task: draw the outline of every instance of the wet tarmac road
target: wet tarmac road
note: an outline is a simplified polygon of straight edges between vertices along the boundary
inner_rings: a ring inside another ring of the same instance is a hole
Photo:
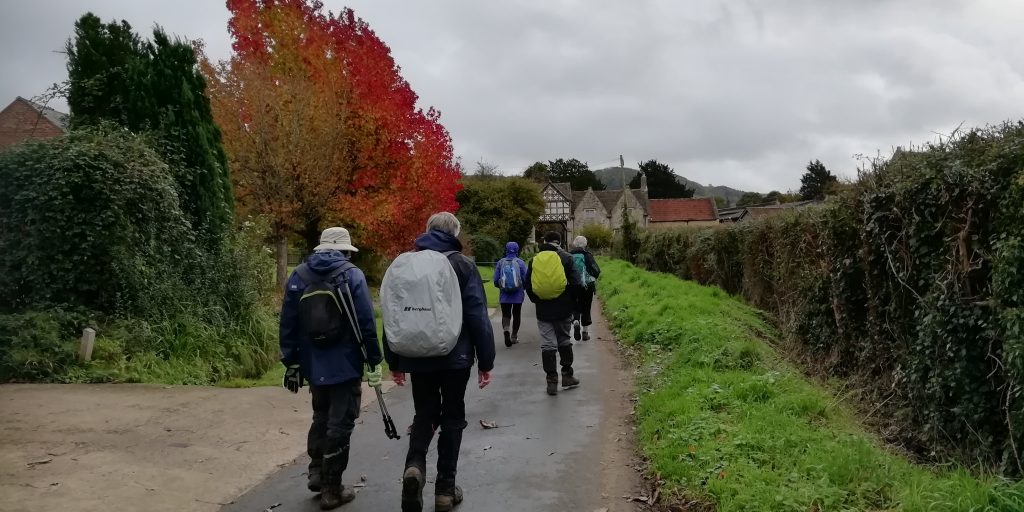
[[[622,498],[623,486],[634,487],[636,479],[622,451],[610,454],[611,446],[623,442],[626,424],[621,406],[624,383],[617,377],[617,358],[604,322],[596,320],[592,341],[575,343],[575,366],[582,384],[579,388],[561,391],[557,397],[546,396],[533,304],[524,304],[520,343],[507,350],[501,340],[500,313],[492,317],[497,345],[497,356],[492,385],[481,391],[472,376],[465,401],[469,426],[464,435],[459,466],[458,481],[465,491],[465,502],[455,510],[467,512],[493,512],[633,510]],[[400,481],[408,440],[404,430],[412,422],[413,410],[409,386],[392,388],[386,395],[387,404],[402,436],[402,440],[387,440],[376,403],[365,406],[353,435],[349,467],[344,476],[344,484],[351,486],[365,476],[365,487],[360,487],[355,501],[338,509],[347,512],[395,511],[400,509]],[[224,508],[221,512],[262,512],[275,505],[273,512],[319,511],[319,503],[305,487],[307,458],[303,456]],[[424,492],[425,511],[433,510],[433,488],[436,447],[436,437],[428,461],[428,482]],[[479,420],[495,421],[501,428],[484,430]],[[305,439],[305,432],[291,433],[299,443]]]

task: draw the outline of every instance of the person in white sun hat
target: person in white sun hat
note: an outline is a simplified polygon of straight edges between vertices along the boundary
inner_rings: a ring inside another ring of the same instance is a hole
[[[295,269],[286,284],[280,322],[281,361],[287,367],[283,385],[294,394],[308,382],[312,396],[313,419],[307,440],[307,452],[310,457],[308,487],[312,492],[320,492],[320,507],[326,511],[355,499],[355,492],[342,486],[342,475],[348,466],[350,438],[360,411],[361,388],[364,366],[368,366],[367,381],[371,386],[380,387],[382,355],[378,343],[371,295],[363,272],[348,260],[356,249],[346,228],[332,227],[323,231],[319,244],[306,262]],[[354,327],[358,325],[363,344],[361,348]]]

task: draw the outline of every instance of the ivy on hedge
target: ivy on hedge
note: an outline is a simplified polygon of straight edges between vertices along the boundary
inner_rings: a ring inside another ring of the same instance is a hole
[[[104,312],[149,316],[174,305],[181,287],[180,273],[201,262],[189,224],[180,207],[174,180],[160,156],[141,138],[117,129],[77,131],[59,139],[22,144],[0,154],[0,244],[0,309],[11,312],[70,304]]]
[[[1024,122],[973,131],[923,148],[897,151],[888,161],[875,162],[850,188],[820,207],[797,210],[783,216],[719,229],[646,232],[643,237],[637,263],[653,270],[666,271],[741,295],[776,317],[783,331],[822,374],[855,378],[883,407],[896,436],[926,454],[942,453],[1020,474],[1024,434],[1024,147]]]

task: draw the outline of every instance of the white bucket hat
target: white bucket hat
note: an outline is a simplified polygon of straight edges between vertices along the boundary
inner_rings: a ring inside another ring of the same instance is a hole
[[[320,238],[320,244],[315,247],[313,251],[319,251],[332,250],[358,252],[358,249],[351,244],[351,237],[347,229],[340,227],[330,227],[323,231]]]

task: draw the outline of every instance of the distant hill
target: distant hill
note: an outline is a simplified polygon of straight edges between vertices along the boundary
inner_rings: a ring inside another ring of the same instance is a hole
[[[745,192],[725,186],[703,185],[680,176],[680,181],[684,183],[687,187],[694,189],[695,193],[694,197],[709,197],[720,196],[725,197],[730,204],[735,204]],[[633,179],[639,171],[638,169],[617,167],[610,167],[594,171],[599,180],[609,189],[622,189],[623,174],[627,182]]]

